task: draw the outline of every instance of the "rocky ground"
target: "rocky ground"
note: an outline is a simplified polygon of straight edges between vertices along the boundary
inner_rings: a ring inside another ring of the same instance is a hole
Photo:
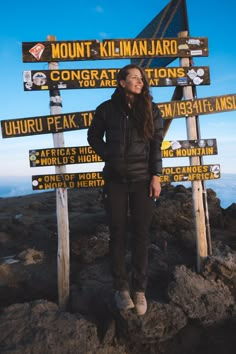
[[[147,293],[148,312],[140,318],[132,310],[119,313],[114,305],[108,253],[109,236],[101,189],[68,190],[70,237],[70,297],[67,310],[62,312],[58,307],[57,278],[57,241],[56,192],[48,192],[13,198],[0,198],[0,354],[134,354],[139,353],[146,354],[234,354],[236,349],[236,203],[232,204],[229,208],[223,209],[214,191],[209,189],[207,194],[211,232],[212,251],[200,273],[196,271],[196,253],[195,230],[192,208],[192,191],[182,186],[165,185],[156,209],[150,232],[149,263],[149,277]],[[127,265],[130,266],[130,252],[127,251]]]

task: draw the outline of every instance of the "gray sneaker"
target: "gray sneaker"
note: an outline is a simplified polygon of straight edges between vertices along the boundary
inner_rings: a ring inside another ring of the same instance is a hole
[[[116,291],[115,294],[115,300],[117,308],[121,310],[127,310],[133,308],[134,308],[134,304],[131,298],[128,290],[125,290],[121,291]]]
[[[144,315],[146,313],[147,309],[147,303],[144,292],[135,292],[134,295],[134,302],[136,311],[138,315]]]

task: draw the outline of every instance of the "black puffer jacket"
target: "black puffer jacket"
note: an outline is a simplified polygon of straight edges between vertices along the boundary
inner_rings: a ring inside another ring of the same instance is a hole
[[[163,123],[160,112],[156,105],[153,102],[154,121],[155,131],[153,137],[149,142],[140,137],[133,123],[131,113],[126,105],[123,101],[118,89],[117,88],[110,100],[104,102],[97,107],[92,123],[88,130],[88,142],[94,150],[105,162],[104,170],[103,171],[105,180],[114,180],[122,182],[135,182],[149,180],[152,176],[162,172],[161,146],[163,138]]]

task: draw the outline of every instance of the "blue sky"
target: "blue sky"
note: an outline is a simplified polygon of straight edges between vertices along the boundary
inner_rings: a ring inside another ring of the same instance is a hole
[[[0,120],[31,117],[49,114],[49,91],[24,92],[23,88],[22,71],[27,70],[47,70],[47,63],[23,63],[21,53],[21,42],[30,42],[45,41],[49,34],[56,36],[57,40],[71,40],[133,38],[164,8],[169,1],[140,0],[128,1],[121,0],[117,3],[109,0],[83,1],[51,2],[43,0],[36,2],[25,0],[19,2],[5,2],[0,13],[0,55],[1,91]],[[234,25],[235,21],[236,5],[234,0],[219,2],[211,0],[187,0],[187,5],[190,33],[191,37],[208,37],[209,45],[209,56],[204,58],[198,57],[194,58],[194,65],[199,66],[209,66],[210,70],[211,84],[207,86],[198,86],[197,91],[198,98],[236,93],[236,73],[235,69],[236,59],[235,34]],[[220,163],[222,173],[236,173],[236,111],[213,114],[200,116],[200,129],[202,138],[216,138],[218,146],[218,155],[203,158],[205,164]],[[36,175],[41,174],[54,173],[54,167],[29,168],[28,150],[33,149],[39,149],[53,147],[52,135],[44,135],[4,139],[0,136],[0,154],[1,176]],[[94,110],[98,104],[110,97],[114,89],[100,89],[89,89],[65,90],[61,92],[63,106],[62,113],[81,111]],[[68,62],[59,63],[59,69],[74,68],[118,68],[128,64],[130,60],[106,60],[102,61]],[[182,140],[187,139],[185,119],[174,119],[164,140]],[[80,146],[87,145],[86,130],[64,133],[65,146]],[[170,101],[175,87],[151,88],[154,99],[156,103]],[[85,164],[79,165],[67,166],[67,171],[79,172],[83,171],[100,170],[102,165],[92,165]],[[164,159],[164,166],[189,165],[189,158],[181,159]],[[175,60],[175,66],[179,66],[179,61]]]

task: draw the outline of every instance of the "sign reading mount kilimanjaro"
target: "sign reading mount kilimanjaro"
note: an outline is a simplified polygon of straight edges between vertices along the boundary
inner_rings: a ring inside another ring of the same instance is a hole
[[[188,37],[186,38],[166,38],[158,39],[154,38],[134,39],[113,39],[100,41],[96,40],[70,41],[57,41],[35,42],[22,42],[22,50],[23,62],[77,61],[82,60],[94,60],[135,58],[168,57],[183,57],[204,56],[208,56],[208,39],[205,37],[196,38]]]

